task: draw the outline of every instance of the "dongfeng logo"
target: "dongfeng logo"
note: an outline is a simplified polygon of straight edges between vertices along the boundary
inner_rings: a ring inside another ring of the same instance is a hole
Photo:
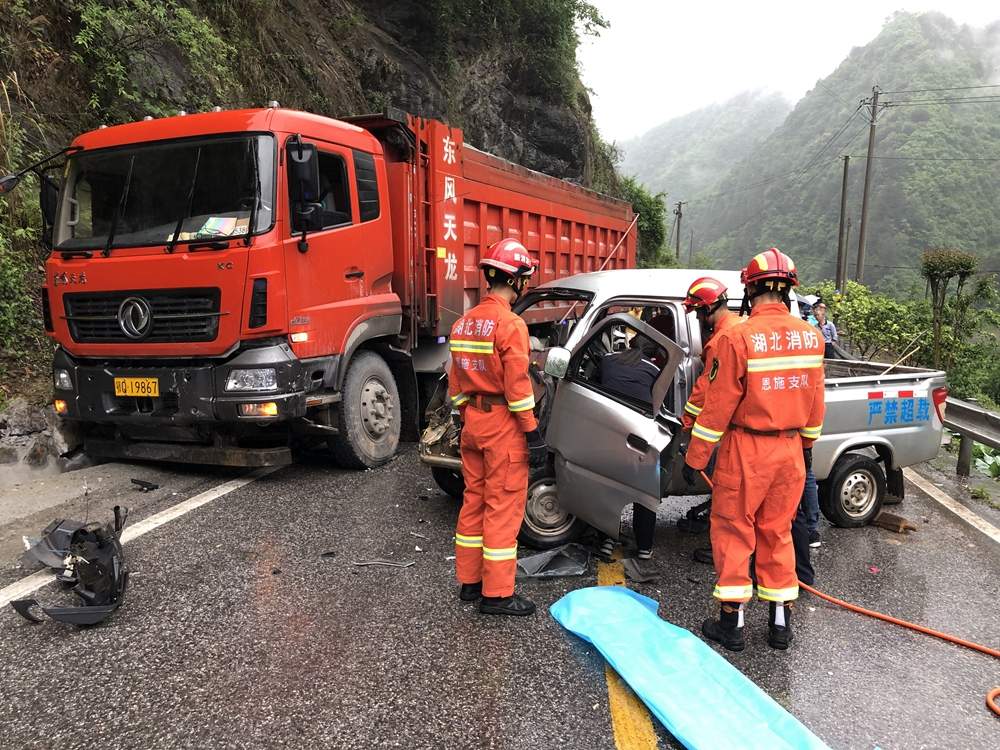
[[[148,301],[139,297],[129,297],[123,301],[119,308],[118,315],[118,321],[121,329],[128,338],[139,339],[143,338],[149,333],[152,326],[152,312]]]

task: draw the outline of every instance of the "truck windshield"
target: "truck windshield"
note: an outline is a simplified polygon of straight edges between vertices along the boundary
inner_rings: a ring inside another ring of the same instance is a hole
[[[162,244],[170,247],[190,241],[244,237],[269,229],[273,219],[274,171],[274,138],[264,135],[225,136],[80,153],[71,157],[56,224],[55,248],[59,250],[120,248]]]

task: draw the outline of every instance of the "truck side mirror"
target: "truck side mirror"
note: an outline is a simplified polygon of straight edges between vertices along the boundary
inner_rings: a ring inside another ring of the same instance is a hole
[[[289,139],[286,148],[288,158],[290,190],[296,227],[302,234],[298,244],[299,251],[303,253],[309,249],[306,236],[309,231],[316,231],[323,228],[323,208],[320,202],[321,194],[318,153],[314,144],[302,142],[301,137],[297,135]]]
[[[0,178],[0,195],[10,194],[16,187],[22,176],[18,174],[11,174]]]
[[[548,375],[557,379],[561,379],[565,377],[568,370],[571,354],[569,350],[562,347],[552,347],[546,353],[544,364],[544,372]]]
[[[52,240],[52,232],[56,219],[56,215],[60,186],[51,176],[42,173],[39,178],[39,202],[43,220],[43,240],[47,246],[51,248]]]

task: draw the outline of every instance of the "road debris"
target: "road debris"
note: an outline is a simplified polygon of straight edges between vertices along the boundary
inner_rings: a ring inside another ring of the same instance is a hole
[[[373,559],[375,560],[361,561],[352,561],[352,565],[357,566],[382,566],[402,568],[407,568],[414,565],[415,561],[400,562],[381,559]]]
[[[627,558],[622,561],[624,571],[627,579],[637,583],[648,583],[657,580],[658,576],[654,566],[650,561],[644,561],[633,558]]]
[[[882,571],[881,570],[878,566],[874,565],[869,565],[867,569],[870,573],[874,575],[878,574]]]
[[[557,548],[538,553],[524,558],[518,559],[517,564],[517,578],[534,577],[556,577],[585,575],[589,568],[590,552],[584,547],[578,544],[570,543]]]
[[[143,492],[147,492],[159,489],[159,485],[151,482],[135,478],[133,478],[129,481],[139,490]]]
[[[872,522],[873,525],[898,533],[907,533],[911,531],[916,531],[917,527],[903,517],[893,514],[885,512],[881,512]]]
[[[409,534],[412,536],[429,541],[429,538],[426,536],[417,532],[410,531]]]
[[[10,602],[13,609],[26,619],[34,623],[44,622],[31,611],[35,606],[53,620],[82,627],[100,624],[121,605],[127,588],[129,575],[120,539],[128,514],[128,510],[115,505],[113,524],[84,524],[69,520],[56,520],[46,527],[41,538],[36,540],[25,539],[26,548],[25,559],[37,561],[57,571],[56,580],[79,596],[85,606],[44,608],[34,599],[23,599]]]

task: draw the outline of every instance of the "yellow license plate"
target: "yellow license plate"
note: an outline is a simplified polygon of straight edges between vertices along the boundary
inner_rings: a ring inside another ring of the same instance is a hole
[[[159,397],[159,389],[158,378],[115,377],[114,382],[115,396],[138,397]]]

